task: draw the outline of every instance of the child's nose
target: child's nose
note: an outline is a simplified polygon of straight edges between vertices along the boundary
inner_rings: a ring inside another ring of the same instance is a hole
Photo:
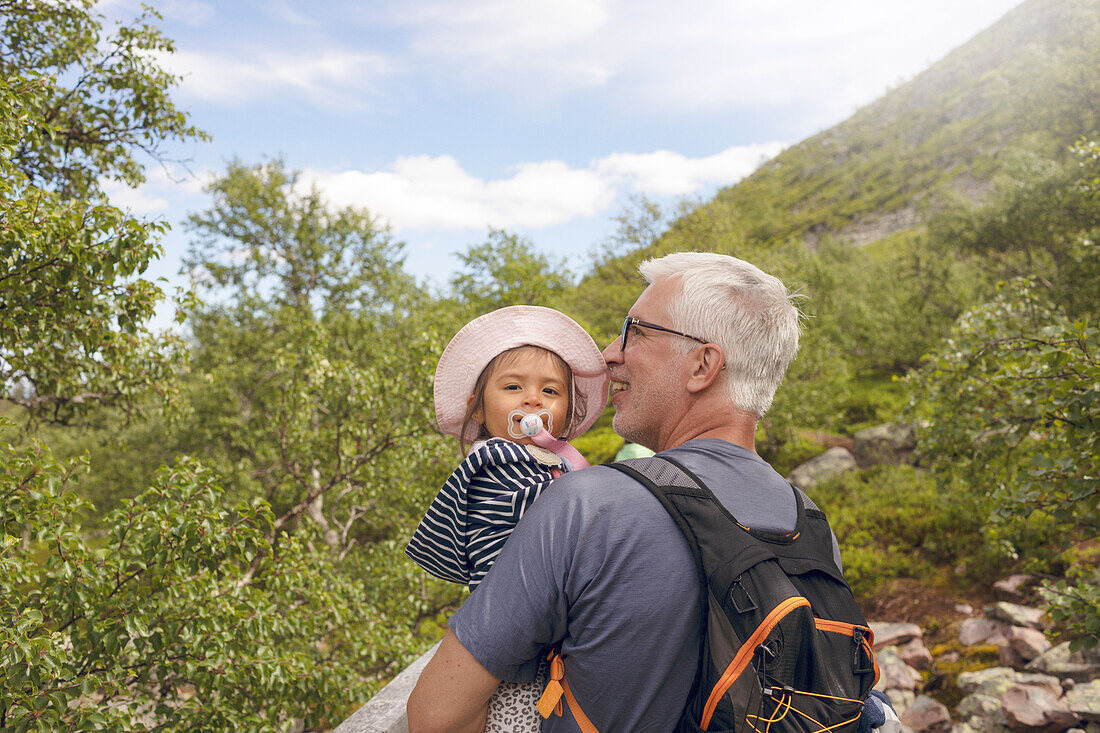
[[[525,396],[524,402],[523,404],[527,406],[541,406],[541,394],[537,391],[529,391]]]

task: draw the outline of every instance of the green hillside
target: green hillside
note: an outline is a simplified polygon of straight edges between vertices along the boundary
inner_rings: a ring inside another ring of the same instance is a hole
[[[577,307],[602,328],[612,328],[613,314],[625,311],[635,289],[615,289],[641,258],[686,249],[745,255],[782,244],[803,243],[815,250],[828,240],[863,246],[921,226],[945,199],[958,194],[973,201],[983,198],[1022,150],[1047,158],[1064,158],[1072,143],[1100,128],[1100,4],[1092,0],[1029,0],[948,56],[836,126],[788,148],[751,175],[675,222],[656,243],[595,269],[581,284]],[[586,292],[602,294],[592,306]]]

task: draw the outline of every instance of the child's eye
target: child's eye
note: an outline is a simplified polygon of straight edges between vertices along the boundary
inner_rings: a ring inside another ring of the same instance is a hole
[[[558,390],[557,390],[553,388],[545,388],[543,391],[547,394],[554,396],[556,396],[559,394]]]
[[[517,384],[509,384],[504,387],[505,390],[509,390],[513,391],[521,389],[519,385]]]

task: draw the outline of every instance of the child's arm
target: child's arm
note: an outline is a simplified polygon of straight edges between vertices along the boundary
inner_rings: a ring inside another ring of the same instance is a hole
[[[527,450],[509,441],[490,441],[469,455],[456,470],[435,498],[406,548],[406,554],[429,573],[445,580],[476,586],[486,574],[515,525],[552,479],[550,470],[533,459]]]

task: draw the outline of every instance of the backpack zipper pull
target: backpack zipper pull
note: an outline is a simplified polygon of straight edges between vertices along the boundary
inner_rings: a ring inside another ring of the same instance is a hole
[[[731,586],[729,593],[729,597],[733,606],[738,613],[748,613],[757,609],[757,606],[747,591],[741,583],[742,576],[738,575]]]

